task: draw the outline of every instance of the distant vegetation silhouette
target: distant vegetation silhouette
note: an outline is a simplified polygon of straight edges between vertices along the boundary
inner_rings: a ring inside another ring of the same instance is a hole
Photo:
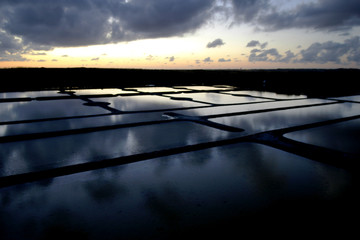
[[[54,89],[89,88],[130,87],[153,85],[162,86],[191,85],[231,85],[245,89],[271,91],[275,92],[293,94],[305,94],[309,96],[316,96],[320,97],[333,96],[339,96],[360,93],[357,77],[360,73],[360,69],[285,69],[263,70],[156,70],[134,69],[111,69],[89,68],[10,68],[8,69],[0,69],[1,82],[0,91],[16,91],[35,90]]]

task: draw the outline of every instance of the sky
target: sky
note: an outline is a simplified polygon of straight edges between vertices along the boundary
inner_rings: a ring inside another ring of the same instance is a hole
[[[83,67],[116,68],[179,69],[260,69],[285,68],[360,68],[360,0],[354,0],[55,0],[0,0],[0,68],[17,67]]]

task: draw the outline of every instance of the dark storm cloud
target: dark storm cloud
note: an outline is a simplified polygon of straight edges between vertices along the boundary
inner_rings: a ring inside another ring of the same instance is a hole
[[[208,43],[206,47],[209,48],[214,48],[219,47],[225,44],[222,39],[218,38],[219,39],[215,39],[214,41]]]
[[[31,44],[41,46],[82,46],[147,38],[177,36],[194,31],[208,21],[215,11],[221,11],[222,7],[218,5],[215,7],[216,0],[113,0],[58,0],[54,1],[44,0],[0,0],[0,31],[13,36],[20,36],[23,40],[22,45]],[[238,23],[251,23],[259,29],[270,30],[276,30],[290,28],[309,28],[333,30],[349,28],[360,25],[360,0],[318,0],[313,3],[301,4],[288,11],[281,11],[269,0],[217,0],[219,1],[231,3],[233,16]]]
[[[260,14],[266,12],[270,7],[270,1],[268,0],[230,0],[232,3],[235,16],[236,20],[242,22],[251,22],[255,20],[259,15]]]
[[[233,12],[235,16],[235,20],[239,23],[250,23],[260,30],[273,31],[292,28],[304,28],[329,31],[352,29],[350,28],[360,25],[360,0],[314,0],[313,2],[300,4],[291,9],[279,10],[279,6],[275,5],[276,1],[271,2],[270,0],[228,0],[233,5]]]
[[[3,53],[7,52],[9,54],[16,52],[20,49],[22,48],[22,46],[19,40],[15,39],[14,36],[10,35],[5,32],[1,32],[0,30],[0,53],[3,52]]]
[[[211,11],[215,0],[158,0],[154,1],[144,0],[132,0],[125,4],[118,5],[118,8],[113,10],[113,17],[118,20],[122,27],[127,31],[135,32],[140,37],[162,37],[178,35],[195,30],[200,27],[203,23],[207,21],[212,12]]]
[[[88,45],[131,40],[146,38],[165,37],[177,35],[193,31],[200,27],[208,18],[215,0],[158,0],[154,1],[144,0],[133,0],[129,1],[121,0],[59,0],[55,1],[43,0],[34,0],[30,1],[22,0],[3,0],[0,4],[1,11],[0,24],[0,29],[12,35],[19,36],[24,39],[24,43],[32,43],[41,45],[60,46],[84,46]]]
[[[3,9],[3,15],[6,20],[3,25],[2,28],[9,33],[21,37],[26,45],[29,43],[42,45],[55,46],[73,46],[95,44],[99,42],[107,41],[105,33],[109,32],[109,27],[106,23],[108,18],[106,13],[100,9],[96,8],[92,5],[90,0],[79,0],[71,1],[61,0],[55,1],[33,0],[31,1],[15,1],[14,3],[4,4]]]
[[[1,32],[0,30],[0,61],[25,61],[26,59],[22,57],[21,56],[21,52],[23,52],[23,47],[20,41],[13,36],[6,33],[7,32]]]

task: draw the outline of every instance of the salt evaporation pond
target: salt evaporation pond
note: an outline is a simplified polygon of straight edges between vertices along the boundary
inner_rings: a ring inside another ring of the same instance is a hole
[[[351,229],[356,229],[359,194],[357,161],[359,157],[360,104],[357,96],[346,96],[339,98],[309,98],[304,95],[290,95],[257,91],[246,91],[229,86],[207,86],[143,87],[136,88],[78,89],[7,93],[0,93],[0,239],[53,239],[69,237],[84,239],[173,239],[218,237],[227,238],[240,235],[275,234],[288,237],[288,232],[326,236],[341,233],[342,237],[353,236]],[[329,157],[329,151],[337,154],[335,159],[318,161],[319,152]],[[303,157],[300,148],[317,150],[317,158],[310,153]]]

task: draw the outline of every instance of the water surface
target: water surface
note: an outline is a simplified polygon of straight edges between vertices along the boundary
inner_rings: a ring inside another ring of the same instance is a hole
[[[39,175],[39,171],[99,162],[117,158],[116,167],[99,167],[55,175],[47,179],[31,182],[27,177],[21,184],[4,187],[0,185],[0,239],[65,239],[70,237],[80,239],[206,239],[215,236],[220,239],[261,234],[291,237],[290,233],[326,236],[338,231],[345,239],[357,225],[359,194],[357,169],[342,169],[316,161],[309,155],[309,159],[289,153],[292,146],[284,147],[285,151],[251,142],[247,135],[315,123],[321,123],[318,127],[287,133],[285,137],[305,143],[359,155],[360,120],[356,119],[335,124],[329,124],[323,121],[360,116],[360,105],[356,102],[358,96],[330,99],[305,98],[301,96],[252,91],[241,91],[230,86],[179,86],[175,87],[145,87],[133,89],[87,89],[69,91],[65,94],[53,91],[0,94],[0,184],[6,177],[23,173],[31,173]],[[242,132],[231,132],[229,128],[209,124],[207,120],[245,130]]]
[[[350,176],[344,171],[261,145],[244,143],[153,159],[147,161],[56,178],[48,181],[29,184],[19,187],[0,189],[0,215],[2,239],[34,239],[51,238],[69,235],[94,239],[101,239],[105,237],[115,239],[149,238],[153,239],[186,238],[197,236],[208,237],[215,233],[230,237],[237,232],[254,235],[259,231],[273,232],[280,227],[294,232],[300,226],[317,226],[315,234],[324,231],[336,221],[337,227],[341,227],[348,217],[354,217],[353,207],[357,205],[354,199],[342,207],[342,211],[338,211],[337,204],[341,203],[343,194],[353,196],[355,190]],[[347,227],[355,227],[355,222]],[[327,204],[321,205],[324,200]],[[339,222],[335,219],[344,219]]]
[[[213,93],[209,92],[211,93],[191,93],[171,94],[167,94],[166,96],[177,98],[188,98],[197,101],[213,104],[234,104],[241,103],[256,102],[265,101],[262,99],[246,96],[247,97],[239,96],[235,96],[218,93]]]
[[[36,101],[14,102],[0,102],[0,108],[1,122],[12,121],[16,121],[38,119],[52,118],[63,117],[77,116],[99,114],[111,113],[107,110],[102,108],[97,107],[85,106],[84,104],[85,102],[79,99],[63,99],[59,100]]]
[[[340,123],[328,125],[320,127],[305,130],[301,131],[292,132],[285,135],[285,137],[298,141],[319,146],[337,150],[339,151],[351,153],[360,154],[360,120],[353,120]]]
[[[93,100],[104,102],[109,102],[110,106],[121,111],[149,111],[153,110],[172,109],[189,107],[193,107],[206,106],[206,104],[193,102],[189,101],[179,100],[172,100],[169,98],[161,96],[149,95],[140,95],[138,96],[122,96],[107,98],[98,98]]]
[[[263,113],[257,113],[251,114],[217,118],[212,118],[209,120],[222,124],[245,129],[246,133],[252,134],[264,131],[274,130],[284,128],[313,123],[334,119],[355,116],[360,113],[360,104],[342,103],[334,104],[322,106],[315,106],[293,109],[275,111]]]
[[[237,134],[230,133],[190,122],[170,122],[156,125],[149,125],[88,133],[84,134],[78,134],[16,142],[2,143],[0,150],[0,176],[5,176],[48,169],[86,162],[131,155],[175,148],[199,143],[215,141],[231,137],[235,137]]]

